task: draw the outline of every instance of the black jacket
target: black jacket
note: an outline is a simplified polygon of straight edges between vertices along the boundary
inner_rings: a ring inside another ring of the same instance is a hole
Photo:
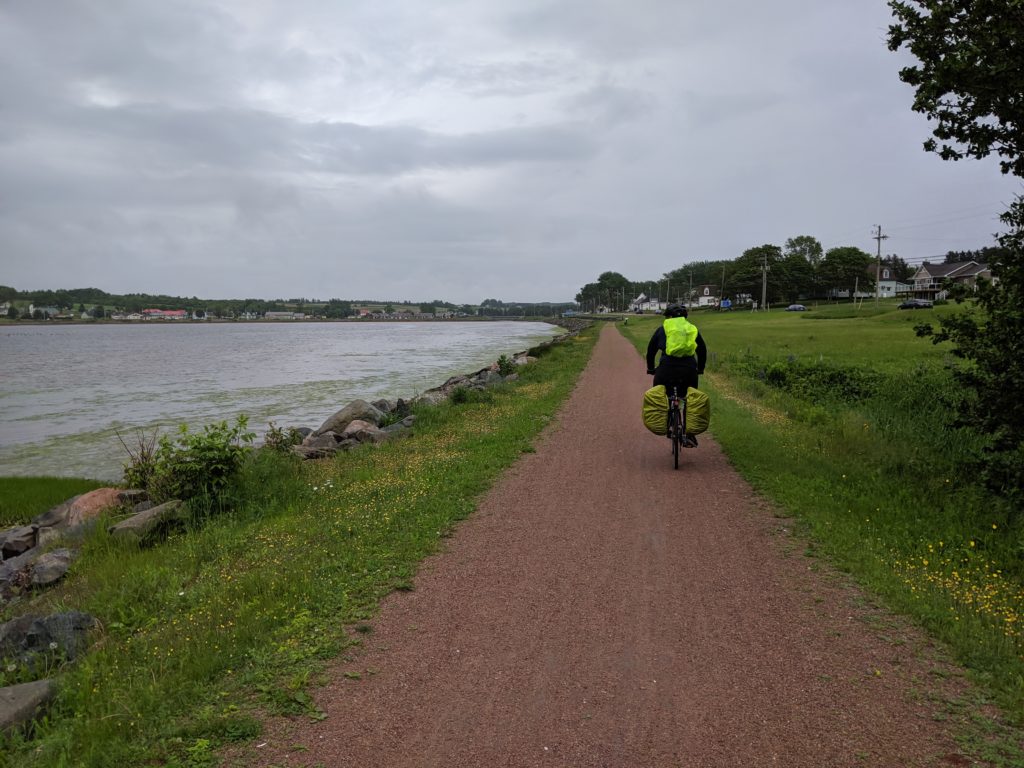
[[[648,371],[655,371],[655,361],[658,351],[662,352],[659,365],[666,367],[683,367],[696,368],[698,374],[704,374],[707,352],[705,343],[699,331],[696,338],[696,355],[687,357],[676,357],[665,354],[666,334],[662,325],[655,331],[649,342],[646,357]]]

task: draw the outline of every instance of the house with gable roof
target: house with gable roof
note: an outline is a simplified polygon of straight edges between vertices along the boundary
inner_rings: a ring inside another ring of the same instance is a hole
[[[934,300],[946,298],[948,294],[947,281],[965,284],[973,290],[976,286],[979,278],[991,280],[991,271],[987,265],[972,261],[944,264],[931,264],[926,262],[920,266],[911,279],[914,298]]]

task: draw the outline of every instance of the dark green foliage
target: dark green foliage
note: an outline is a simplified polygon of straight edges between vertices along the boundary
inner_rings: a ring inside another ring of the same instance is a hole
[[[471,404],[488,403],[493,402],[494,398],[493,393],[488,390],[477,389],[470,387],[458,387],[451,392],[450,401],[454,404]]]
[[[860,290],[870,290],[874,288],[874,278],[868,272],[868,268],[874,261],[871,255],[856,247],[846,246],[828,249],[818,271],[822,286],[827,288],[852,291],[856,288]]]
[[[516,372],[517,368],[514,362],[506,355],[502,354],[497,361],[498,373],[503,377],[511,375]]]
[[[128,486],[147,490],[154,501],[160,502],[172,499],[189,500],[198,497],[214,499],[222,492],[239,469],[255,434],[247,430],[247,418],[241,414],[232,427],[225,421],[205,426],[202,432],[191,433],[186,425],[181,425],[175,440],[166,435],[150,439],[140,436],[138,447],[134,451],[126,447],[130,457],[125,469],[125,481]]]
[[[278,427],[272,422],[270,422],[264,440],[265,447],[283,453],[287,453],[292,446],[297,445],[302,442],[302,437],[296,428],[292,427],[286,429]]]
[[[855,403],[874,396],[885,377],[881,374],[861,367],[841,367],[824,363],[805,363],[797,361],[764,363],[752,356],[734,365],[733,369],[763,380],[766,384],[811,402],[842,403]]]
[[[589,283],[582,288],[575,298],[577,302],[595,305],[603,304],[611,307],[624,308],[624,303],[630,301],[633,297],[634,284],[620,273],[608,271],[601,274],[596,283]]]
[[[899,78],[916,88],[913,109],[938,122],[924,148],[948,160],[997,154],[1003,172],[1024,178],[1024,45],[1024,5],[1018,0],[919,0],[904,2],[890,1],[897,22],[889,30],[889,49],[909,48],[921,65],[902,69]],[[1024,401],[1018,396],[1024,384],[1024,203],[1019,197],[1002,217],[1009,231],[998,239],[1001,249],[992,254],[993,283],[979,283],[974,311],[949,315],[941,320],[937,331],[929,326],[918,327],[919,335],[932,335],[935,342],[951,341],[956,355],[965,362],[955,373],[963,391],[955,409],[956,424],[972,426],[988,438],[977,468],[990,487],[1007,496],[1017,514],[1024,506]]]
[[[999,155],[1002,172],[1024,177],[1023,137],[1024,123],[1024,48],[1024,5],[1018,0],[915,0],[907,3],[893,0],[889,3],[897,23],[889,28],[888,46],[894,52],[905,45],[921,64],[901,69],[899,79],[915,88],[914,110],[935,121],[934,138],[925,141],[925,149],[937,153],[945,160],[958,160],[966,157],[981,158],[993,153]]]
[[[955,407],[956,424],[970,426],[988,437],[988,442],[978,463],[978,470],[992,489],[1007,496],[1018,513],[1024,510],[1024,399],[1019,395],[1024,389],[1024,200],[1018,199],[1002,218],[1011,231],[999,239],[1006,250],[1004,259],[992,267],[998,283],[980,282],[975,293],[976,305],[971,311],[953,314],[942,319],[937,330],[929,325],[917,326],[918,335],[932,336],[935,343],[950,341],[954,344],[953,354],[966,362],[954,372],[963,392]],[[956,297],[959,303],[965,300],[963,294]]]

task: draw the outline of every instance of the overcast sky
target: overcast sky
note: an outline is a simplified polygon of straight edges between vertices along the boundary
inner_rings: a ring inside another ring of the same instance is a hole
[[[999,213],[1021,188],[990,160],[948,163],[920,149],[930,130],[924,118],[911,112],[912,90],[897,79],[910,54],[889,53],[885,40],[890,14],[884,1],[754,0],[138,0],[0,0],[0,283],[21,289],[97,287],[113,293],[141,292],[216,298],[273,297],[552,301],[568,300],[606,269],[636,280],[653,279],[692,260],[735,258],[747,248],[809,233],[828,247],[853,244],[874,254],[873,226],[890,235],[882,250],[912,260],[991,244]]]

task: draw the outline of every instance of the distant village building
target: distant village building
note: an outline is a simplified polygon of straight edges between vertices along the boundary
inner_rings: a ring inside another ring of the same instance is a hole
[[[143,309],[141,313],[143,319],[152,320],[187,320],[189,316],[187,310],[172,310],[150,309]]]
[[[877,265],[870,265],[866,270],[867,285],[873,284],[877,277],[878,287],[877,297],[884,299],[910,295],[913,286],[907,282],[903,282],[896,279],[895,270],[886,265],[881,265],[880,269]],[[855,298],[874,298],[876,295],[875,288],[868,290],[858,290],[855,294]],[[845,294],[844,298],[849,295],[849,291],[837,293]]]
[[[649,298],[643,293],[642,293],[630,302],[629,308],[631,312],[662,312],[666,308],[667,304],[656,298]]]
[[[264,314],[264,319],[271,320],[300,320],[305,319],[305,313],[299,312],[277,311],[269,311]]]
[[[716,285],[706,284],[697,287],[690,301],[689,306],[703,307],[718,306],[719,300],[719,291]]]

